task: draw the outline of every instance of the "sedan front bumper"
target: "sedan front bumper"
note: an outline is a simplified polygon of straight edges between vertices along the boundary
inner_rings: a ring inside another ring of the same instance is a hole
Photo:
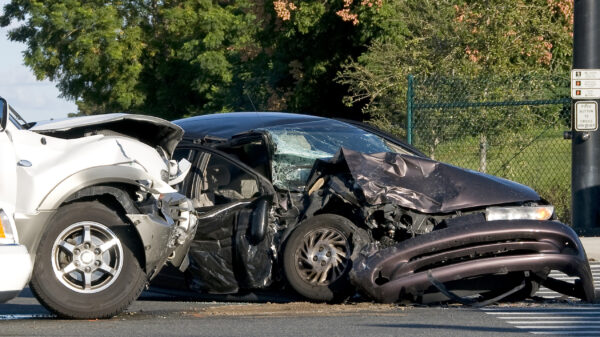
[[[473,224],[455,225],[407,240],[392,247],[369,254],[364,254],[356,260],[350,274],[352,282],[371,297],[381,302],[391,303],[404,299],[416,299],[436,286],[434,280],[441,283],[461,281],[489,275],[506,275],[516,272],[523,272],[532,274],[536,281],[556,291],[590,302],[594,302],[594,289],[592,276],[585,252],[579,239],[573,230],[564,224],[553,221],[514,220],[510,221],[492,221]],[[546,277],[554,269],[579,279],[573,284]],[[504,286],[497,282],[489,285],[492,289]]]

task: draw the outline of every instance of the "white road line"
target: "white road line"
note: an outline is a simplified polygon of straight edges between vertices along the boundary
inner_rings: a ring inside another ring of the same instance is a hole
[[[579,335],[596,336],[600,336],[600,332],[596,330],[592,330],[588,331],[538,331],[528,331],[533,334],[554,335]]]
[[[561,320],[559,321],[553,320],[551,321],[507,321],[507,323],[514,324],[545,324],[549,323],[558,324],[583,324],[581,323],[590,324],[599,324],[598,320],[572,320],[574,321],[566,320]],[[536,317],[536,319],[540,319],[538,318]]]
[[[553,314],[558,315],[592,315],[596,316],[596,315],[600,316],[600,311],[588,311],[584,310],[578,311],[553,311],[547,310],[549,311],[527,312],[526,311],[520,312],[512,312],[508,311],[500,312],[486,311],[487,314],[494,315],[522,315],[526,316],[545,315]]]
[[[524,329],[533,329],[540,330],[547,329],[551,330],[564,329],[568,329],[569,331],[573,331],[574,329],[578,331],[583,329],[600,329],[600,325],[587,325],[583,326],[561,325],[550,325],[546,326],[540,325],[516,325],[517,328]],[[599,333],[600,333],[600,331],[598,330],[594,330]]]
[[[556,308],[535,307],[533,308],[508,308],[504,307],[486,308],[482,308],[482,311],[514,327],[536,335],[549,335],[575,336],[579,337],[588,336],[600,337],[600,305],[586,305],[584,306],[579,306]]]
[[[0,314],[0,321],[7,320],[16,320],[27,319],[48,318],[53,318],[57,317],[55,315],[47,314]]]

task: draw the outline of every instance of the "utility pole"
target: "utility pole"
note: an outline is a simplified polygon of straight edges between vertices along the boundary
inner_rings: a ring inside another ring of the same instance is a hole
[[[581,236],[600,236],[600,132],[598,128],[598,107],[600,99],[600,0],[574,0],[574,30],[573,63],[571,75],[571,97],[573,98],[572,113],[572,226]]]

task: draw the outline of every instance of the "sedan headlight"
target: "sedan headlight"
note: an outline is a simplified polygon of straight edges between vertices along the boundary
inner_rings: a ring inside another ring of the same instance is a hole
[[[547,220],[551,218],[554,212],[554,206],[518,206],[516,207],[491,207],[486,209],[486,217],[487,221],[502,220]]]

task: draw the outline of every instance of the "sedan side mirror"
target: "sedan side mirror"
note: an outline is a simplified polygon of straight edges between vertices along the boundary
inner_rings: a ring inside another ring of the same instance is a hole
[[[4,99],[0,97],[0,103],[2,112],[2,116],[0,122],[0,131],[2,131],[6,128],[9,117],[8,110],[8,105],[5,99]]]

